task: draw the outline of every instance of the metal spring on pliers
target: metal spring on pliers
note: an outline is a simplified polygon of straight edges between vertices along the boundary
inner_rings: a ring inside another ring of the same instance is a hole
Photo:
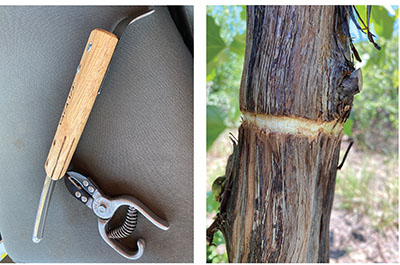
[[[133,207],[128,207],[127,213],[124,222],[120,227],[112,229],[109,232],[109,237],[113,239],[120,239],[128,237],[129,235],[133,233],[136,227],[137,223],[137,210]]]

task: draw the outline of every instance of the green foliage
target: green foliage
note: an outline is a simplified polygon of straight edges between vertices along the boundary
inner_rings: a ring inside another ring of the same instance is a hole
[[[382,38],[389,39],[392,37],[393,31],[393,26],[395,21],[398,17],[398,8],[396,11],[394,16],[390,16],[387,10],[382,6],[372,6],[371,9],[370,24],[372,24],[377,35]],[[367,26],[367,9],[365,5],[357,5],[356,8],[358,12],[366,26]],[[360,19],[358,19],[360,25],[363,29],[363,25]]]
[[[389,154],[397,153],[398,108],[398,35],[388,40],[380,38],[379,43],[383,49],[380,51],[376,50],[370,43],[364,42],[357,43],[356,46],[363,59],[362,67],[363,75],[363,88],[361,92],[355,96],[353,105],[354,121],[354,126],[353,135],[356,140],[357,145]]]
[[[207,249],[207,263],[228,263],[228,259],[226,251],[223,251],[225,243],[225,239],[220,231],[219,231],[214,234],[214,242],[215,246],[208,246]]]
[[[226,48],[225,43],[220,36],[220,27],[216,25],[215,21],[212,17],[207,15],[207,64],[210,62],[219,55],[219,53],[223,51]]]
[[[221,132],[227,127],[237,127],[240,117],[239,100],[239,92],[241,73],[243,66],[245,47],[245,22],[246,14],[244,6],[209,6],[207,18],[207,116],[207,120],[211,119],[207,124],[207,151],[212,144]],[[215,129],[210,126],[215,125],[216,118],[222,120],[222,124]],[[208,110],[210,106],[213,106],[212,112]]]
[[[214,239],[213,244],[215,245],[209,246],[207,244],[207,263],[227,263],[228,259],[227,254],[225,250],[225,240],[221,232],[219,230],[218,232],[214,234]],[[216,212],[216,208],[217,210],[219,206],[219,203],[215,200],[213,195],[212,192],[208,192],[207,195],[207,212],[208,214],[212,214],[215,216]]]
[[[207,213],[216,213],[217,210],[219,206],[219,204],[215,199],[213,194],[210,190],[210,192],[207,192],[207,196],[206,200],[207,204]]]
[[[349,118],[348,118],[343,127],[343,134],[346,135],[350,137],[352,133],[352,131],[354,124],[354,112],[352,111],[351,110],[350,114]]]
[[[230,50],[231,51],[235,53],[239,56],[242,57],[244,56],[245,48],[246,38],[245,34],[240,34],[242,35],[236,35],[233,40],[229,48]]]
[[[346,165],[338,174],[335,191],[335,196],[340,202],[340,207],[357,215],[365,215],[369,217],[372,222],[372,226],[377,229],[390,228],[398,226],[398,191],[398,176],[390,171],[395,170],[397,160],[395,159],[388,162],[384,162],[382,168],[386,169],[386,176],[378,173],[379,170],[375,167],[379,162],[375,161],[377,158],[373,156],[364,156],[360,170],[353,165]]]
[[[224,123],[224,115],[221,111],[217,106],[208,105],[207,108],[207,150],[211,147],[213,143],[219,135],[221,133],[225,130],[226,127]]]

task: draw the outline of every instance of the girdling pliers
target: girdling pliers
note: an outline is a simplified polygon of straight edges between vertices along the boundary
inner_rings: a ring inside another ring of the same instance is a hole
[[[168,230],[169,226],[168,222],[159,217],[136,198],[129,195],[125,195],[111,198],[103,194],[93,181],[78,172],[68,171],[65,178],[65,183],[69,192],[77,199],[91,209],[98,218],[98,228],[101,236],[107,244],[120,254],[126,258],[133,260],[139,259],[143,254],[145,246],[145,242],[143,238],[137,239],[137,249],[133,249],[126,246],[119,239],[127,237],[135,230],[138,216],[138,212],[142,215],[149,221],[157,227],[163,230]],[[116,212],[121,206],[127,206],[128,208],[124,222],[119,228],[111,228],[109,222]]]

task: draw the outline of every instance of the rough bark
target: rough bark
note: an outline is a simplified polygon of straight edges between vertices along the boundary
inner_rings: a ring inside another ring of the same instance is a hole
[[[208,236],[212,235],[217,228],[223,232],[230,262],[329,262],[329,220],[332,206],[343,124],[350,113],[353,97],[361,88],[360,71],[355,71],[350,59],[347,8],[338,6],[252,6],[247,8],[247,36],[245,60],[240,92],[240,104],[243,120],[239,130],[238,144],[234,144],[234,152],[229,160],[226,171],[227,178],[221,197],[220,211]],[[298,121],[304,124],[293,129],[285,127]],[[290,120],[287,124],[279,125],[283,120]]]

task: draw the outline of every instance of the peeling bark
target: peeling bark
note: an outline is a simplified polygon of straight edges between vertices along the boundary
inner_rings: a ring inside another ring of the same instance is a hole
[[[300,129],[294,133],[273,131],[244,118],[239,129],[239,139],[227,166],[226,174],[227,180],[221,195],[221,203],[218,216],[207,236],[212,242],[212,233],[218,228],[223,232],[230,262],[329,262],[329,223],[332,206],[343,125],[350,113],[354,94],[361,90],[361,73],[355,70],[350,59],[347,7],[335,6],[248,6],[246,54],[240,92],[240,108],[243,113],[261,114],[267,117],[292,117],[318,124],[333,123],[340,128],[333,133],[328,133],[322,129],[313,135],[308,135]]]

